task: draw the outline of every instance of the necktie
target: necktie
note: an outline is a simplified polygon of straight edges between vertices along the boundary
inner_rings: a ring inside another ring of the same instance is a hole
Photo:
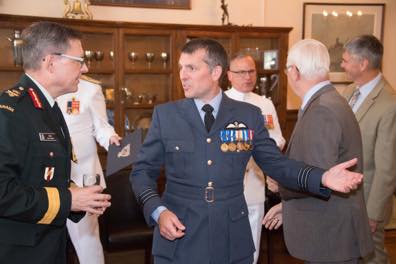
[[[213,110],[214,110],[212,106],[208,104],[205,104],[202,108],[202,109],[205,113],[204,119],[205,127],[207,131],[208,132],[209,132],[213,124],[215,119],[214,118],[213,113],[212,115]]]
[[[360,92],[359,88],[356,88],[351,97],[349,101],[349,104],[352,109],[353,109],[353,108],[357,101],[359,96],[360,96],[361,93]]]

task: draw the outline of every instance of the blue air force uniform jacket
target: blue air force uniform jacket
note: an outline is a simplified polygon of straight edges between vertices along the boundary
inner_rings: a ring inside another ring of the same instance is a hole
[[[290,160],[282,156],[278,148],[264,127],[263,118],[259,108],[249,104],[232,100],[223,94],[218,114],[209,134],[206,130],[193,100],[185,99],[158,106],[154,109],[152,124],[133,168],[130,179],[137,198],[143,205],[146,221],[151,225],[156,224],[150,216],[156,208],[162,205],[174,212],[186,227],[185,236],[174,241],[167,240],[160,235],[158,225],[154,229],[153,254],[156,263],[183,263],[198,264],[250,263],[253,259],[254,246],[249,223],[247,207],[243,193],[243,178],[247,162],[251,156],[266,174],[271,175],[281,184],[290,188],[308,191],[318,195],[329,196],[329,190],[320,187],[322,170],[308,166],[300,162]],[[253,137],[249,139],[243,138],[248,147],[243,148],[224,147],[225,141],[230,140],[224,137],[224,132],[242,127],[247,129]],[[164,166],[167,180],[166,188],[161,199],[156,191],[156,181],[162,166]]]
[[[71,146],[66,124],[63,135],[49,104],[41,92],[28,76],[23,75],[19,84],[12,88],[3,92],[0,97],[0,263],[57,263],[66,263],[66,218],[70,216],[71,195],[68,189],[69,182],[71,155]],[[82,216],[73,214],[75,221]]]

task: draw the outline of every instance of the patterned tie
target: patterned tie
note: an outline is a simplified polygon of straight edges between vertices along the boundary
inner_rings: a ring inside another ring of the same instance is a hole
[[[202,108],[203,111],[205,112],[204,121],[207,132],[209,132],[215,120],[215,119],[212,113],[214,109],[211,105],[207,104],[205,104]]]
[[[356,88],[351,97],[349,101],[349,104],[352,109],[353,109],[353,108],[357,101],[361,93],[360,92],[359,88]]]

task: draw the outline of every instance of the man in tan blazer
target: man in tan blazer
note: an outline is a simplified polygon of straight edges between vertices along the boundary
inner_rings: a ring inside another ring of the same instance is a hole
[[[364,191],[370,225],[375,245],[375,253],[367,259],[365,263],[391,263],[384,247],[384,227],[390,218],[392,207],[392,198],[396,183],[396,93],[382,75],[380,69],[383,52],[383,47],[380,41],[370,34],[354,38],[346,44],[341,65],[344,69],[347,75],[354,83],[347,88],[344,94],[351,106],[359,123],[362,135],[364,164],[363,170],[364,174]]]
[[[309,163],[324,168],[329,168],[335,164],[357,157],[358,163],[354,170],[362,171],[362,143],[358,124],[353,113],[347,103],[331,84],[328,78],[330,59],[327,49],[321,42],[311,39],[306,39],[295,44],[289,52],[286,71],[290,85],[294,91],[302,100],[302,106],[286,153],[288,157]],[[286,245],[291,255],[303,260],[307,263],[339,263],[357,264],[360,257],[364,257],[373,251],[373,247],[364,200],[362,186],[347,196],[334,191],[329,199],[324,199],[301,192],[296,192],[289,189],[280,187],[283,211],[283,228]],[[279,224],[278,217],[266,217],[265,221],[274,221],[275,228]],[[267,215],[271,215],[272,208]]]

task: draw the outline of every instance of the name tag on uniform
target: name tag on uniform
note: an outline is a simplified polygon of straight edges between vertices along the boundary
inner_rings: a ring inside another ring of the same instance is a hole
[[[58,141],[56,139],[55,133],[39,133],[40,142],[41,141],[50,142],[54,142]]]

